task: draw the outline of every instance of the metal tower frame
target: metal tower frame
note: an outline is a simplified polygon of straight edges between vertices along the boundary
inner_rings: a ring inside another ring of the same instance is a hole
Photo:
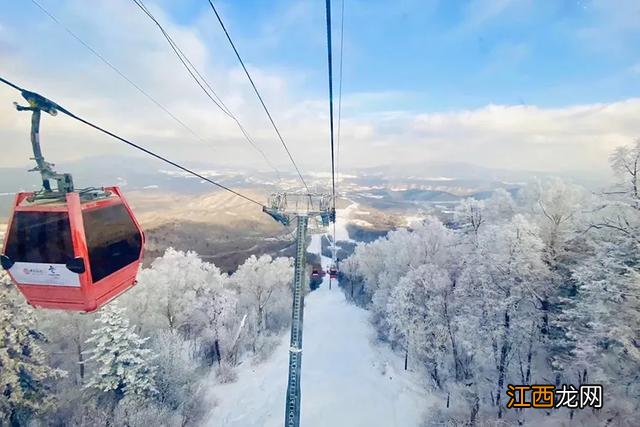
[[[285,409],[285,427],[299,427],[300,423],[301,391],[301,375],[304,298],[306,279],[306,241],[309,219],[319,216],[323,225],[328,226],[330,222],[335,221],[335,211],[333,207],[333,199],[330,194],[318,193],[275,193],[270,196],[268,204],[262,210],[284,225],[289,225],[295,217],[297,226],[296,237],[296,255],[294,269],[294,275],[292,315],[289,356],[288,378]]]
[[[306,279],[305,271],[306,261],[306,239],[307,233],[308,217],[300,215],[297,218],[296,249],[296,253],[294,278],[291,331],[290,340],[288,378],[285,412],[285,427],[299,427],[301,399],[301,387],[300,383],[301,375],[304,299]]]

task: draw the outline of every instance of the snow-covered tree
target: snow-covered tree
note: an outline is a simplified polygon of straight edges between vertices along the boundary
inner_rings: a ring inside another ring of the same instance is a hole
[[[511,219],[517,212],[517,206],[511,193],[503,188],[499,188],[494,191],[489,199],[485,203],[484,215],[487,222],[496,223],[502,223]]]
[[[545,244],[545,260],[552,268],[556,268],[565,254],[568,242],[574,237],[574,233],[581,232],[580,214],[586,207],[587,196],[585,191],[579,186],[567,183],[559,179],[554,179],[548,182],[529,186],[524,193],[528,198],[527,202],[531,205],[531,210],[534,214],[533,219],[539,227],[538,234]]]
[[[448,356],[455,341],[451,320],[452,314],[449,310],[449,296],[451,289],[451,283],[447,273],[439,267],[431,264],[425,264],[411,271],[400,280],[390,296],[387,309],[390,324],[392,328],[392,338],[404,345],[407,353],[411,353],[417,359],[424,363],[434,382],[438,387],[442,388],[444,377],[448,374],[444,368],[448,368],[445,358]]]
[[[640,205],[638,190],[640,171],[640,143],[639,139],[633,145],[617,149],[611,157],[611,166],[619,179],[618,188],[600,195],[590,195],[578,186],[555,179],[531,185],[520,191],[515,201],[507,191],[498,191],[482,203],[467,199],[457,208],[456,219],[460,229],[439,231],[436,221],[422,230],[392,232],[375,242],[358,245],[350,258],[343,263],[343,272],[352,280],[362,283],[371,301],[372,320],[382,338],[406,351],[423,364],[446,395],[447,409],[430,418],[427,423],[453,416],[456,423],[471,425],[500,416],[506,424],[523,424],[542,412],[504,411],[506,384],[526,384],[547,383],[580,385],[585,382],[604,384],[609,404],[599,411],[553,411],[549,419],[566,417],[585,425],[613,424],[624,425],[640,408]],[[437,368],[438,380],[433,377]]]
[[[479,272],[482,276],[484,298],[490,303],[485,306],[487,310],[485,319],[493,332],[491,336],[495,366],[496,386],[496,404],[499,416],[502,412],[503,389],[512,353],[516,346],[529,331],[522,319],[531,319],[539,308],[543,298],[545,283],[544,278],[549,273],[543,261],[543,243],[537,236],[537,228],[521,215],[516,215],[510,223],[504,226],[494,226],[487,229],[482,237],[481,247],[484,263],[483,270]]]
[[[598,230],[603,229],[618,234],[635,246],[640,251],[640,137],[632,145],[619,147],[610,155],[610,164],[618,180],[616,191],[608,192],[600,207],[590,219],[590,228]]]
[[[86,341],[90,346],[87,362],[93,365],[92,374],[84,388],[96,390],[101,395],[112,401],[113,409],[125,396],[144,399],[157,393],[155,382],[156,367],[153,363],[153,358],[149,349],[145,347],[147,338],[140,338],[130,325],[125,313],[125,309],[120,307],[116,301],[101,309],[96,327],[92,330],[90,338]]]
[[[200,315],[195,312],[202,299],[211,297],[224,286],[226,278],[214,264],[203,262],[195,252],[183,252],[168,248],[162,257],[156,258],[150,268],[142,269],[138,275],[138,284],[130,293],[125,296],[125,300],[132,306],[134,324],[139,325],[145,333],[149,334],[159,328],[179,331],[188,337],[196,326],[192,321]]]
[[[135,309],[135,322],[146,334],[153,334],[159,329],[179,332],[183,338],[193,341],[203,359],[210,365],[224,357],[235,359],[235,355],[230,354],[234,335],[243,314],[238,307],[238,297],[229,282],[227,274],[222,274],[214,264],[202,261],[195,252],[180,252],[169,247],[162,257],[156,259],[149,268],[141,270],[138,276],[139,285],[124,298]]]
[[[191,319],[194,329],[193,331],[200,345],[202,354],[209,365],[217,361],[219,365],[223,360],[235,361],[237,357],[234,339],[241,320],[241,311],[238,307],[238,296],[230,289],[222,288],[222,286],[213,286],[200,293],[195,303]]]
[[[19,301],[15,291],[9,284],[4,272],[0,272],[0,419],[6,420],[12,425],[24,425],[33,415],[39,415],[52,408],[55,403],[55,398],[51,391],[51,385],[53,381],[64,376],[66,372],[53,368],[48,364],[46,355],[41,346],[45,340],[44,335],[36,329],[32,309],[23,302]]]
[[[267,254],[259,257],[251,256],[243,263],[231,277],[231,288],[236,289],[243,311],[248,314],[253,338],[252,347],[255,349],[257,339],[269,330],[277,331],[287,324],[290,311],[291,291],[290,286],[292,279],[293,260],[289,258],[273,258]]]
[[[485,211],[485,205],[484,201],[473,199],[475,198],[466,198],[457,205],[454,211],[454,219],[463,229],[467,230],[477,236],[479,229],[486,222]]]
[[[449,267],[451,248],[453,241],[453,232],[445,227],[439,220],[433,217],[428,217],[411,231],[403,229],[391,232],[384,238],[357,247],[351,260],[347,262],[350,279],[357,280],[363,280],[365,284],[365,291],[371,300],[370,308],[373,314],[373,319],[382,338],[386,338],[389,327],[386,311],[390,295],[401,278],[406,275],[409,271],[427,263]]]
[[[153,361],[157,368],[155,375],[155,387],[157,391],[156,399],[159,406],[163,408],[174,417],[179,416],[181,425],[192,424],[200,418],[205,407],[202,401],[203,393],[200,380],[206,371],[197,360],[194,353],[193,346],[176,331],[167,330],[157,332],[149,343],[155,357]]]
[[[38,326],[46,335],[48,339],[44,350],[50,354],[50,360],[55,366],[63,369],[69,373],[66,381],[68,381],[67,387],[76,387],[84,385],[86,376],[85,361],[86,356],[85,351],[87,346],[85,342],[89,335],[93,326],[92,319],[97,315],[93,313],[84,313],[56,310],[37,310],[35,313]]]
[[[572,278],[575,282],[576,289],[572,299],[571,310],[567,310],[565,325],[569,351],[554,359],[564,370],[564,376],[576,382],[600,383],[609,390],[610,400],[613,404],[604,409],[607,417],[620,422],[640,409],[640,255],[634,242],[623,233],[602,229],[595,232],[591,231],[590,251],[572,270]]]
[[[619,181],[619,186],[621,194],[625,195],[629,202],[630,206],[637,210],[640,210],[640,138],[637,138],[633,144],[616,148],[610,157],[610,164]]]

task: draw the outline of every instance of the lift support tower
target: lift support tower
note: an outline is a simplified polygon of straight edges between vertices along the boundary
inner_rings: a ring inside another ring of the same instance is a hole
[[[335,212],[330,194],[312,193],[275,193],[270,196],[268,204],[263,210],[277,221],[287,226],[291,224],[292,219],[296,218],[296,254],[294,272],[292,315],[289,355],[288,381],[285,408],[285,427],[299,427],[300,419],[301,391],[300,383],[301,375],[302,341],[305,284],[306,274],[306,239],[309,220],[319,217],[323,226],[329,226],[330,222],[335,222]]]

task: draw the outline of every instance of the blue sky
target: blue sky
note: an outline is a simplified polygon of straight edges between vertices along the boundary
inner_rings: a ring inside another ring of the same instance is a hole
[[[345,0],[343,132],[344,166],[370,166],[395,161],[459,160],[496,168],[547,170],[551,171],[605,169],[607,154],[615,147],[640,135],[640,3],[636,0],[479,0],[457,1],[433,0]],[[314,157],[324,157],[328,136],[325,13],[323,0],[232,0],[215,2],[287,140],[306,168],[317,167]],[[0,74],[38,90],[153,146],[188,160],[197,157],[198,150],[144,98],[61,29],[29,1],[5,3],[0,21]],[[130,0],[102,0],[89,3],[81,0],[37,0],[65,24],[206,138],[214,141],[213,150],[227,162],[260,162],[244,148],[238,130],[211,106],[181,69],[161,36]],[[148,0],[144,2],[154,12],[242,120],[259,144],[279,163],[282,159],[280,148],[213,15],[206,0]],[[11,92],[0,89],[0,115],[1,137],[17,138],[24,120],[14,123],[9,101],[13,101]],[[95,138],[95,149],[109,150],[103,140],[67,124],[51,121],[53,137],[81,141]],[[333,0],[335,66],[337,70],[341,0]],[[61,147],[60,155],[71,158],[82,153],[73,142]],[[13,163],[7,155],[0,164]]]
[[[345,0],[346,17],[344,85],[345,92],[404,92],[407,96],[396,101],[398,108],[438,111],[443,109],[472,108],[490,103],[550,106],[611,101],[639,95],[640,88],[640,5],[637,1],[594,2],[587,0],[529,1],[389,1]],[[243,53],[253,62],[270,66],[303,69],[309,74],[308,90],[322,91],[326,85],[325,71],[324,1],[282,2],[255,1],[217,2]],[[163,2],[163,6],[183,25],[191,25],[209,12],[206,0],[205,1]],[[341,1],[333,1],[335,40],[337,46]]]

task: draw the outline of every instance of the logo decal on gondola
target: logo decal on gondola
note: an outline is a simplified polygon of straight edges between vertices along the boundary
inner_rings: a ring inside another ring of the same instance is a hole
[[[54,265],[49,265],[48,269],[49,273],[49,277],[50,277],[54,279],[59,279],[60,277],[60,275]]]
[[[31,267],[23,268],[22,271],[25,275],[46,275],[48,270],[48,276],[54,278],[59,278],[60,276],[55,266],[53,265],[49,265],[46,272],[44,269]]]
[[[23,268],[23,273],[27,275],[36,274],[41,274],[45,273],[45,271],[41,269],[37,268]]]
[[[32,263],[16,262],[12,270],[14,278],[18,284],[41,285],[64,286],[69,286],[80,287],[79,275],[66,269],[64,264],[54,264]]]

